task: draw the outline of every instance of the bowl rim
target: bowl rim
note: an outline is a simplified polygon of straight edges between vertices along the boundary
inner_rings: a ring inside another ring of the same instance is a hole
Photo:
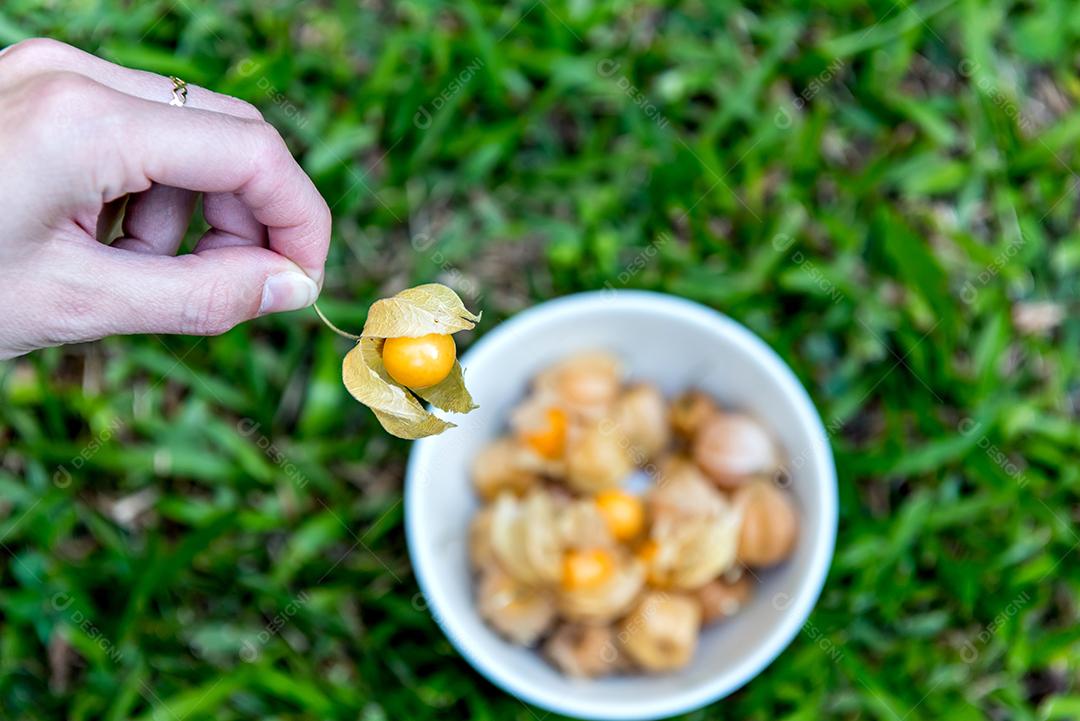
[[[739,665],[696,686],[647,701],[621,705],[616,701],[585,705],[539,691],[533,684],[489,659],[476,643],[462,634],[456,620],[440,604],[444,603],[434,580],[440,572],[428,547],[422,545],[423,532],[417,527],[419,496],[412,491],[421,485],[416,479],[420,466],[430,462],[426,438],[412,444],[405,474],[405,526],[408,551],[416,579],[432,616],[454,647],[478,672],[514,698],[560,714],[605,721],[632,721],[664,718],[695,710],[731,694],[762,672],[795,638],[813,609],[823,589],[834,552],[838,517],[838,493],[834,458],[823,423],[806,389],[776,351],[748,328],[715,309],[681,297],[652,291],[607,289],[578,293],[542,302],[511,317],[481,337],[461,358],[462,365],[528,333],[536,323],[554,316],[573,316],[580,310],[594,310],[598,302],[614,309],[666,314],[701,324],[748,352],[796,406],[800,424],[808,432],[812,446],[813,471],[823,479],[819,533],[815,536],[804,585],[793,595],[779,623],[763,639],[756,652]]]

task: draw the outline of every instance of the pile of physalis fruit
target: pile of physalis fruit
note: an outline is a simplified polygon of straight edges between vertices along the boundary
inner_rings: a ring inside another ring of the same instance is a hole
[[[576,677],[598,677],[614,673],[669,672],[685,666],[692,659],[702,628],[733,616],[751,600],[758,570],[784,561],[793,552],[799,523],[794,503],[777,479],[783,478],[781,451],[768,430],[748,414],[722,409],[706,394],[691,389],[670,402],[650,383],[625,384],[619,360],[600,351],[571,357],[538,374],[523,402],[510,414],[510,432],[482,450],[473,461],[473,484],[482,504],[469,529],[469,551],[479,612],[488,624],[513,644],[538,648],[561,672]]]
[[[360,336],[343,331],[330,322],[316,306],[315,310],[326,325],[335,332],[357,342],[343,360],[343,383],[354,399],[369,407],[387,433],[406,439],[415,439],[441,433],[455,425],[426,410],[421,404],[422,400],[443,411],[467,413],[476,407],[464,384],[462,369],[456,358],[456,346],[451,334],[473,328],[481,316],[470,313],[455,292],[441,284],[427,284],[405,290],[392,297],[376,301],[370,308]]]

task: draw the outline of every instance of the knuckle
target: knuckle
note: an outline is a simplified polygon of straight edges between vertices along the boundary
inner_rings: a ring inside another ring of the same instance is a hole
[[[284,140],[275,127],[267,122],[254,123],[253,136],[254,151],[251,157],[253,162],[257,169],[268,172],[277,182],[283,182],[290,176],[285,171],[295,162]]]
[[[324,232],[328,241],[332,225],[333,219],[332,212],[325,199],[316,191],[316,206],[314,214],[320,231]]]
[[[69,46],[52,38],[37,37],[23,40],[10,46],[2,52],[0,56],[5,61],[5,65],[25,67],[32,69],[41,66],[46,60],[67,54],[70,50]]]
[[[324,200],[320,194],[321,216],[322,224],[325,229],[326,239],[328,243],[332,229],[333,223],[333,215],[331,210],[325,199]]]
[[[264,121],[260,121],[256,126],[255,138],[259,150],[266,153],[266,157],[275,159],[279,159],[283,152],[288,156],[288,151],[283,138],[273,125]]]
[[[319,223],[320,235],[319,242],[322,248],[324,258],[328,249],[333,227],[333,216],[331,210],[323,198],[319,195]]]
[[[205,287],[194,290],[184,307],[183,332],[197,335],[214,336],[220,335],[232,329],[241,319],[236,316],[237,299],[235,286],[219,280],[212,282]]]
[[[43,75],[34,82],[28,101],[30,111],[36,113],[39,119],[52,119],[66,117],[76,110],[83,112],[97,108],[101,87],[97,83],[77,73],[63,72],[53,72]]]
[[[245,100],[229,96],[223,96],[227,98],[231,110],[239,117],[249,120],[264,122],[264,117],[260,110],[253,104]]]
[[[203,108],[223,113],[245,120],[262,122],[265,118],[256,106],[246,100],[191,84],[188,89],[192,92],[192,99]]]

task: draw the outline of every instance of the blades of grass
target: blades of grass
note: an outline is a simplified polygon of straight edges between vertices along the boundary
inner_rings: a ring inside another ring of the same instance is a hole
[[[215,540],[234,528],[233,512],[219,510],[218,514],[205,525],[195,529],[178,543],[171,552],[165,552],[156,538],[149,544],[140,564],[133,589],[119,625],[118,642],[122,645],[129,640],[134,632],[134,622],[161,587],[189,567],[193,560]]]
[[[142,681],[139,692],[149,707],[148,711],[137,717],[133,721],[161,721],[161,719],[174,719],[197,718],[204,714],[210,715],[213,710],[217,709],[233,694],[247,687],[251,681],[251,672],[245,668],[228,674],[219,676],[198,686],[164,697],[156,690],[153,681]]]
[[[147,672],[142,663],[134,666],[124,675],[119,688],[113,697],[112,701],[103,717],[102,721],[124,721],[131,718],[131,713],[139,701],[144,686],[147,682]]]
[[[262,689],[281,701],[292,704],[308,713],[313,713],[326,719],[334,715],[336,707],[327,697],[325,690],[312,681],[278,671],[264,664],[251,674],[252,685]]]
[[[329,510],[312,517],[301,525],[293,534],[283,556],[275,565],[273,576],[275,583],[286,585],[304,564],[325,549],[348,535],[348,530],[340,516]]]
[[[923,298],[936,317],[940,319],[943,331],[950,332],[954,329],[955,320],[954,301],[949,293],[947,277],[940,263],[926,241],[914,232],[901,217],[880,211],[875,220],[875,227],[881,236],[885,253],[898,269],[900,275],[909,285],[911,291]]]
[[[903,34],[920,28],[940,13],[954,4],[957,0],[936,0],[929,2],[912,4],[902,10],[890,19],[885,19],[874,24],[868,29],[860,29],[844,36],[827,40],[821,46],[822,52],[831,57],[846,57],[887,44]]]

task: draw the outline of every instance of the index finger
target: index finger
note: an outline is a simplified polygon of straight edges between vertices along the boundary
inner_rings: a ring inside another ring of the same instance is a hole
[[[325,201],[290,153],[279,133],[267,122],[187,107],[175,107],[127,95],[77,75],[57,74],[49,82],[66,86],[49,92],[70,110],[73,94],[77,95],[76,105],[85,109],[75,141],[84,146],[90,137],[99,152],[68,154],[67,160],[94,166],[81,168],[82,177],[96,178],[98,193],[107,192],[115,196],[147,189],[152,182],[205,193],[235,193],[267,229],[269,248],[298,264],[317,283],[321,283],[331,232],[331,214]]]

